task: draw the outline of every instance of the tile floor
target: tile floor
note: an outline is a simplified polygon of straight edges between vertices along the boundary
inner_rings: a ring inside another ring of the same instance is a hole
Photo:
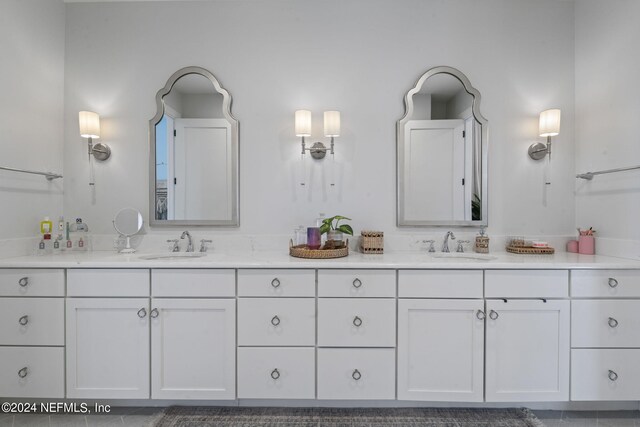
[[[136,427],[151,427],[154,420],[158,415],[162,408],[149,408],[130,407],[126,408],[113,408],[108,415],[22,415],[0,414],[0,427],[113,427],[117,426]],[[534,410],[536,415],[547,427],[640,427],[640,411],[546,411]]]

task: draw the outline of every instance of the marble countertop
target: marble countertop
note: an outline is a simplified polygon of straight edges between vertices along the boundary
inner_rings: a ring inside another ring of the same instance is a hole
[[[140,257],[150,254],[138,253],[129,255],[119,254],[109,251],[96,251],[88,253],[68,253],[40,256],[26,256],[0,259],[0,268],[258,268],[349,269],[640,269],[640,261],[599,255],[583,255],[561,252],[551,255],[519,255],[502,252],[491,253],[497,259],[487,260],[436,258],[425,252],[392,252],[381,255],[369,255],[358,253],[351,253],[348,257],[328,260],[314,260],[294,258],[283,252],[209,253],[205,257],[189,259],[171,259],[145,260]]]

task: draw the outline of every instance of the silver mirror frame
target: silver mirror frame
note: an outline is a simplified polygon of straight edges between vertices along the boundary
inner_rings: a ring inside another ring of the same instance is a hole
[[[154,227],[173,226],[219,226],[236,227],[240,226],[239,193],[239,122],[231,113],[232,98],[228,91],[222,87],[217,79],[211,72],[204,68],[196,66],[189,66],[176,71],[167,81],[164,87],[156,93],[156,114],[149,122],[149,144],[150,148],[149,165],[149,224]],[[192,73],[206,77],[223,97],[222,108],[224,116],[231,124],[232,140],[232,190],[233,194],[232,219],[228,220],[155,220],[156,165],[156,149],[155,145],[156,135],[156,125],[161,121],[164,114],[164,105],[163,98],[168,94],[179,79]]]
[[[418,79],[414,87],[404,96],[405,114],[397,123],[396,157],[397,163],[396,178],[397,190],[396,211],[397,227],[405,227],[448,226],[471,227],[488,226],[488,121],[480,112],[481,93],[472,86],[468,78],[460,71],[452,67],[444,66],[438,66],[428,70]],[[413,95],[420,91],[427,79],[438,74],[449,74],[461,82],[466,92],[473,96],[472,113],[481,126],[481,133],[482,141],[481,145],[482,153],[481,157],[482,169],[481,175],[482,179],[481,189],[482,193],[482,220],[452,220],[448,221],[438,220],[410,221],[404,219],[404,200],[403,193],[404,179],[403,168],[405,134],[404,129],[406,123],[412,117],[414,108],[413,101]]]

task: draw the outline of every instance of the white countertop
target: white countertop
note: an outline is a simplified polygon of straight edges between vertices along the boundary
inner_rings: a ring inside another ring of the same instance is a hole
[[[352,252],[348,257],[328,260],[311,260],[290,257],[287,252],[209,253],[204,257],[191,259],[147,260],[139,258],[146,253],[128,255],[118,254],[111,251],[95,251],[88,253],[76,252],[42,256],[26,256],[0,259],[0,268],[273,268],[380,269],[640,269],[640,261],[599,255],[583,255],[560,252],[553,255],[519,255],[502,252],[491,253],[498,258],[491,260],[453,259],[434,258],[425,252],[393,252],[380,255],[368,255]]]

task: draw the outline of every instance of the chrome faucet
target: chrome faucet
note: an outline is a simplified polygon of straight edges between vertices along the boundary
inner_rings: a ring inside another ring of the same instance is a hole
[[[181,239],[185,239],[186,236],[188,239],[188,243],[187,247],[186,252],[194,252],[194,248],[192,238],[189,232],[188,231],[184,231],[181,236]]]
[[[448,253],[450,252],[448,244],[449,237],[450,238],[453,240],[457,239],[456,238],[452,231],[448,231],[445,236],[441,251],[444,252]]]

